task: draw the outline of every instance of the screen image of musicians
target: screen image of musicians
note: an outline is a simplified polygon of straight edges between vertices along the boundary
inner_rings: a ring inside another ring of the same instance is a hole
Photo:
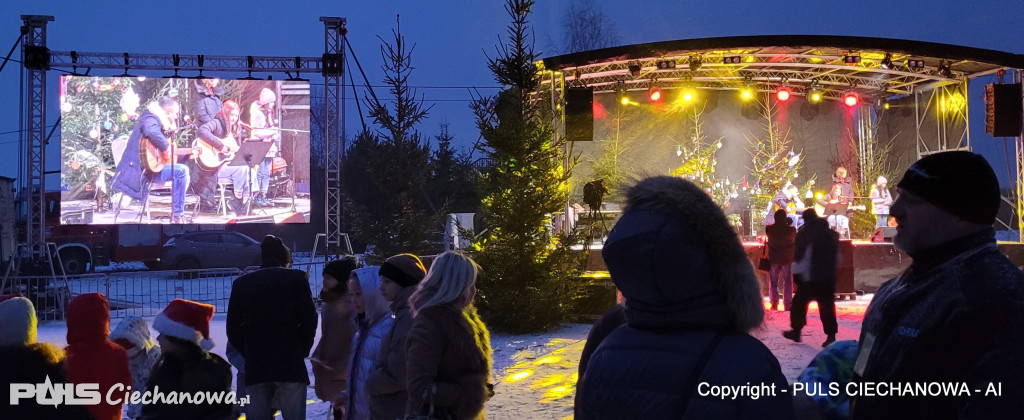
[[[89,78],[97,93],[122,90],[124,99],[134,94],[134,103],[121,101],[121,108],[110,113],[121,117],[111,121],[124,125],[110,130],[108,155],[102,147],[95,147],[99,159],[109,159],[114,163],[94,181],[97,190],[96,211],[92,223],[220,223],[249,216],[270,216],[308,212],[308,196],[296,201],[292,174],[283,154],[282,133],[287,133],[289,149],[294,159],[295,148],[309,148],[309,130],[282,127],[282,112],[279,106],[282,90],[282,81],[199,79],[142,79],[125,82],[116,78]],[[90,87],[69,77],[72,87],[61,91],[61,100],[72,104],[61,108],[85,107],[75,95]],[[308,122],[308,85],[298,108],[304,107]],[[101,205],[100,192],[111,195],[107,205]],[[75,206],[78,195],[61,200]],[[79,142],[73,146],[88,153],[94,153]],[[102,114],[102,102],[92,106]],[[102,183],[109,175],[109,189]]]

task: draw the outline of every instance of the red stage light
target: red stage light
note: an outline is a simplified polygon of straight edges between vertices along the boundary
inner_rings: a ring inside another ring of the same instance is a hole
[[[849,107],[853,107],[858,105],[859,100],[858,96],[854,93],[845,93],[843,100],[844,104]]]
[[[782,87],[784,88],[779,88],[776,93],[777,98],[780,102],[784,102],[789,100],[791,96],[791,92],[788,88]]]
[[[662,91],[657,88],[653,88],[649,90],[649,100],[652,102],[657,102],[661,100],[662,98]]]

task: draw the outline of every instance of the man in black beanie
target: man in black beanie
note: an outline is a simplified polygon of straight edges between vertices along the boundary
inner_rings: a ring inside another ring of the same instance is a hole
[[[226,331],[229,342],[245,359],[240,370],[245,372],[245,388],[251,398],[250,404],[246,409],[247,418],[255,420],[269,420],[274,418],[274,407],[280,409],[283,420],[305,419],[306,386],[310,383],[304,359],[313,347],[318,318],[307,276],[304,271],[290,268],[291,254],[281,239],[268,234],[261,243],[262,255],[261,269],[241,276],[233,282],[226,321]]]
[[[898,196],[890,211],[899,223],[894,243],[914,260],[901,276],[884,283],[873,299],[864,318],[854,370],[858,389],[851,406],[851,419],[954,418],[1018,418],[1024,410],[1024,274],[997,249],[992,226],[1000,201],[998,180],[983,156],[963,151],[930,154],[910,167],[897,186]],[[936,383],[951,384],[953,389],[935,393],[916,392],[912,387]],[[887,393],[866,393],[865,388],[885,383]],[[909,392],[891,392],[897,388],[911,388]]]

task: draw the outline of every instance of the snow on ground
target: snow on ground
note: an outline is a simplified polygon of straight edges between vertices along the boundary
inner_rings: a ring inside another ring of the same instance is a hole
[[[491,343],[493,347],[495,395],[486,405],[488,419],[571,419],[578,364],[590,325],[586,324],[568,324],[559,329],[541,334],[513,335],[493,333]],[[820,349],[825,338],[818,315],[816,303],[812,303],[808,315],[808,325],[804,328],[802,343],[794,343],[782,337],[780,332],[789,329],[789,312],[766,310],[765,324],[751,333],[766,345],[779,360],[784,375],[792,383]],[[863,316],[872,295],[867,295],[852,301],[836,301],[840,340],[856,340],[859,336]],[[62,347],[66,345],[66,326],[64,322],[54,321],[39,324],[38,340]],[[225,314],[216,314],[210,326],[211,337],[217,346],[212,351],[223,357],[226,343]],[[323,418],[329,409],[329,405],[318,400],[310,388],[307,393],[307,417],[312,419]],[[117,319],[111,322],[116,325]]]

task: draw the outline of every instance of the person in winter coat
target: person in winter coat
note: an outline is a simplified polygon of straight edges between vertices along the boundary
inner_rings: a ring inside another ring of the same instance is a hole
[[[997,176],[983,156],[962,150],[928,155],[912,165],[897,184],[898,196],[890,210],[899,223],[893,243],[913,259],[911,265],[898,277],[883,284],[873,298],[864,317],[853,378],[865,389],[867,383],[926,384],[964,384],[939,396],[904,395],[898,398],[859,394],[851,402],[851,419],[998,419],[1020,418],[1024,405],[1024,275],[997,247],[992,226],[1001,203]]]
[[[484,404],[494,393],[488,382],[492,364],[489,332],[472,305],[479,268],[473,260],[459,252],[447,251],[434,261],[429,272],[410,299],[410,309],[415,319],[406,341],[408,392],[407,413],[428,414],[432,404],[438,417],[449,416],[453,419],[485,419]]]
[[[409,297],[426,274],[426,270],[419,258],[411,254],[400,254],[387,258],[378,271],[381,278],[380,292],[385,299],[391,302],[390,308],[395,319],[392,327],[385,339],[377,360],[377,366],[366,380],[366,391],[370,399],[371,419],[390,420],[404,416],[406,403],[408,399],[406,373],[406,338],[413,321],[408,302]]]
[[[794,257],[794,246],[797,230],[791,226],[792,220],[788,218],[785,210],[779,209],[774,214],[775,223],[766,227],[768,256],[771,266],[769,272],[769,297],[773,310],[778,310],[779,296],[779,286],[782,286],[784,310],[790,310],[793,294],[793,279],[791,268]]]
[[[0,387],[11,391],[10,384],[42,384],[46,381],[55,384],[68,382],[64,368],[64,351],[50,344],[36,342],[37,332],[37,321],[34,307],[30,300],[19,296],[13,296],[0,302],[0,372]],[[61,404],[53,405],[38,404],[34,390],[30,395],[23,396],[16,405],[5,401],[0,406],[0,419],[63,420],[84,420],[93,418],[85,406]]]
[[[133,383],[125,350],[108,338],[110,323],[109,303],[101,293],[86,293],[76,297],[69,303],[66,311],[67,337],[68,345],[65,350],[67,356],[65,361],[68,381],[75,384],[90,383],[99,383],[99,393],[105,396],[112,387],[119,385],[125,389]],[[122,404],[108,404],[104,397],[100,404],[87,406],[91,414],[98,420],[122,420]]]
[[[224,395],[225,400],[212,402],[204,397],[203,403],[168,403],[162,400],[144,404],[141,419],[146,420],[170,420],[185,419],[208,420],[224,420],[232,418],[233,406],[226,398],[231,389],[231,376],[230,365],[221,357],[208,351],[215,346],[209,335],[209,324],[215,309],[212,305],[181,299],[175,299],[154,319],[153,327],[159,334],[157,338],[161,346],[162,356],[150,375],[146,390],[152,394],[158,391],[166,396],[183,394]]]
[[[358,265],[357,259],[351,255],[329,262],[323,268],[323,289],[320,295],[324,303],[321,312],[321,338],[310,357],[314,379],[314,387],[317,397],[324,401],[330,402],[339,414],[344,405],[336,401],[347,385],[353,338],[356,328],[353,317],[355,313],[348,291],[348,280],[351,273]]]
[[[185,193],[190,183],[190,175],[186,165],[175,163],[165,165],[160,172],[151,172],[143,167],[140,156],[141,142],[145,138],[162,153],[170,153],[171,142],[168,134],[175,130],[181,105],[175,97],[163,96],[158,101],[151,103],[139,118],[134,127],[122,156],[118,164],[111,184],[112,188],[140,202],[148,198],[150,181],[163,182],[172,181],[172,223],[183,222]]]
[[[348,388],[339,399],[347,401],[343,418],[351,420],[370,420],[369,397],[365,389],[367,378],[376,369],[376,361],[386,335],[391,330],[394,320],[390,315],[388,304],[380,292],[381,279],[379,275],[379,267],[371,266],[355,270],[350,277],[348,288],[356,314],[355,319],[357,331],[353,341],[352,360],[350,364]]]
[[[244,275],[234,281],[229,302],[226,329],[228,340],[244,357],[246,389],[252,402],[247,408],[247,417],[252,420],[270,420],[274,416],[273,405],[280,409],[285,420],[305,419],[306,388],[309,381],[304,359],[309,355],[314,342],[318,319],[306,273],[289,267],[291,263],[291,253],[280,239],[268,234],[261,243],[262,259],[261,269]]]
[[[713,386],[743,386],[751,383],[784,390],[789,386],[774,355],[748,332],[762,324],[764,313],[758,282],[746,254],[720,208],[701,189],[690,182],[676,177],[655,177],[644,179],[628,190],[625,211],[612,230],[603,249],[603,257],[613,281],[624,297],[627,324],[612,331],[598,346],[577,386],[576,419],[656,418],[661,419],[794,419],[792,400],[788,393],[762,394],[757,398],[724,399],[699,395]]]
[[[149,328],[144,319],[134,316],[130,316],[123,319],[110,334],[110,339],[117,344],[124,348],[129,362],[129,368],[132,378],[132,391],[144,391],[151,372],[161,354],[161,349],[151,338]],[[126,415],[130,419],[136,419],[141,415],[142,403],[134,404],[128,402]]]
[[[783,336],[795,342],[801,342],[801,328],[807,324],[806,316],[809,303],[812,299],[817,302],[823,329],[827,337],[821,347],[825,347],[835,341],[838,328],[835,312],[834,296],[835,290],[836,269],[838,262],[838,234],[832,230],[824,219],[819,218],[813,209],[807,209],[803,215],[804,224],[796,236],[794,252],[795,265],[806,268],[794,273],[794,278],[797,288],[790,314],[791,330],[783,332]]]
[[[224,88],[220,83],[220,79],[214,78],[206,78],[194,81],[199,98],[195,105],[196,116],[198,125],[202,125],[212,120],[220,111],[223,105]]]

